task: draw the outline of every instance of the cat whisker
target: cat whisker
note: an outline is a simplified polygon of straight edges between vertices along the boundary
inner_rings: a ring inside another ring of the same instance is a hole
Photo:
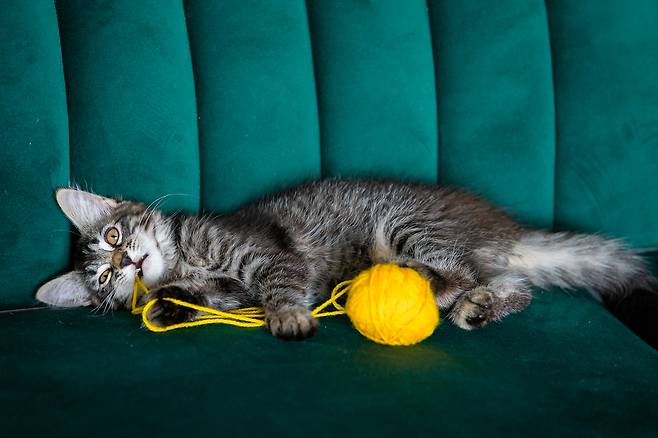
[[[103,313],[108,313],[111,309],[112,311],[112,304],[117,291],[117,289],[116,289],[111,293],[110,293],[106,299],[106,304],[104,308]]]
[[[98,303],[98,305],[94,307],[91,311],[91,313],[97,313],[101,314],[103,313],[101,310],[105,302],[106,297]]]
[[[66,229],[68,230],[62,229],[53,229],[52,231],[56,232],[60,232],[69,233],[75,235],[79,237],[82,237],[80,233],[72,229]]]
[[[147,205],[144,211],[140,217],[140,219],[138,223],[139,226],[142,226],[145,217],[150,214],[151,211],[155,210],[156,207],[157,209],[157,203],[174,194],[165,194],[155,199],[150,203]]]
[[[185,193],[170,193],[161,196],[157,198],[149,204],[143,213],[140,219],[139,224],[141,226],[149,220],[156,210],[158,208],[166,201],[166,199],[172,196],[192,196]]]

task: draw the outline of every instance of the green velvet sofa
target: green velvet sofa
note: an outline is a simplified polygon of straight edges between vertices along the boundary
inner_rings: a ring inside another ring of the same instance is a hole
[[[455,184],[485,195],[526,223],[545,228],[581,230],[626,238],[635,248],[658,248],[658,3],[654,0],[374,0],[106,0],[5,0],[0,7],[0,266],[3,282],[0,298],[0,432],[4,436],[469,436],[658,436],[658,353],[583,292],[538,291],[530,309],[484,329],[467,333],[445,322],[425,343],[409,348],[381,347],[362,338],[343,317],[322,320],[317,336],[302,342],[282,342],[263,330],[212,326],[155,335],[128,313],[96,314],[87,309],[59,310],[42,308],[33,298],[38,285],[69,268],[70,226],[55,205],[53,189],[73,183],[100,193],[149,201],[169,193],[164,210],[226,211],[272,190],[326,176],[383,177]]]

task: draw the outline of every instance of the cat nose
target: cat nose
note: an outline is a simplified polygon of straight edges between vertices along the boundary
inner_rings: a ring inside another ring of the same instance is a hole
[[[120,265],[121,268],[123,268],[129,265],[133,264],[133,262],[131,258],[129,257],[127,253],[124,253],[121,260]]]

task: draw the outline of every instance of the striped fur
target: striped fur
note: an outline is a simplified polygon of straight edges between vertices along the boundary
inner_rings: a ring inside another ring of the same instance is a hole
[[[74,272],[43,285],[36,297],[53,305],[95,305],[108,308],[127,307],[134,278],[140,271],[146,283],[160,296],[186,295],[189,300],[222,309],[263,304],[271,332],[285,338],[304,338],[318,326],[308,309],[326,297],[335,283],[353,276],[373,263],[388,262],[414,267],[431,281],[439,307],[450,311],[450,319],[464,329],[479,327],[525,308],[531,300],[531,286],[587,287],[599,294],[617,294],[636,287],[655,287],[655,281],[643,266],[642,260],[618,241],[592,236],[525,230],[502,211],[475,196],[452,188],[399,182],[326,180],[310,183],[263,198],[228,215],[166,215],[154,208],[136,202],[112,200],[69,188],[57,193],[60,206],[81,232]],[[114,274],[107,285],[98,285],[99,270],[117,259],[117,251],[143,263],[141,272],[136,263],[123,267],[113,266]],[[166,324],[195,316],[156,307],[152,316],[158,323]],[[103,232],[109,226],[118,226],[124,238],[117,248],[103,248]]]

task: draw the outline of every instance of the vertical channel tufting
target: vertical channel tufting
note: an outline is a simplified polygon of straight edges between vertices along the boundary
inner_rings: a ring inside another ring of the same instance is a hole
[[[436,117],[435,119],[437,136],[436,147],[436,154],[437,182],[438,183],[442,180],[440,159],[441,155],[441,133],[439,124],[440,120],[438,112],[439,104],[439,87],[437,70],[438,72],[438,63],[437,52],[435,46],[435,36],[433,32],[434,26],[432,23],[432,14],[430,11],[431,5],[430,0],[425,0],[426,12],[426,21],[428,26],[430,42],[432,53],[432,59],[433,73],[435,85],[435,99]]]
[[[443,182],[466,187],[505,207],[518,218],[533,225],[551,226],[553,217],[554,146],[554,117],[549,42],[544,5],[541,0],[525,1],[507,0],[498,2],[429,0],[437,70],[439,131],[441,136],[440,176]]]
[[[421,0],[404,2],[387,0],[378,2],[328,1],[311,0],[307,3],[313,44],[321,133],[323,174],[327,176],[367,176],[390,177],[433,182],[437,180],[437,158],[436,105],[432,54],[425,1]]]
[[[556,220],[557,202],[558,198],[557,193],[557,183],[559,176],[559,170],[558,166],[559,160],[559,138],[557,108],[557,89],[554,58],[554,50],[552,42],[552,32],[547,2],[544,0],[544,6],[546,18],[546,24],[548,32],[549,40],[550,57],[553,98],[553,110],[554,132],[554,159],[553,182],[553,216],[551,224],[551,229],[556,230]]]
[[[68,225],[56,206],[54,199],[54,188],[68,184],[69,171],[68,133],[66,111],[66,100],[56,15],[53,3],[46,1],[37,2],[13,0],[3,3],[0,18],[0,93],[2,101],[0,108],[0,161],[2,168],[0,175],[0,222],[2,226],[2,249],[0,255],[3,277],[8,283],[0,293],[0,309],[14,308],[31,304],[38,285],[67,266],[68,258],[69,236]]]
[[[319,133],[307,15],[303,0],[281,2],[275,1],[230,0],[221,2],[205,1],[192,1],[185,3],[197,90],[204,210],[225,211],[274,190],[320,176]]]
[[[650,0],[638,0],[631,4],[622,0],[607,0],[580,2],[547,0],[555,74],[558,139],[558,152],[556,191],[556,227],[576,229],[627,238],[634,246],[649,247],[658,246],[658,127],[658,84],[655,73],[658,69],[658,3]]]
[[[316,107],[315,108],[316,120],[318,132],[317,152],[319,159],[319,172],[318,177],[322,178],[324,176],[323,172],[324,166],[324,158],[322,154],[323,147],[322,144],[322,132],[323,128],[321,123],[320,110],[320,105],[318,92],[316,56],[312,32],[311,31],[311,21],[309,13],[309,6],[308,4],[310,0],[304,0],[304,5],[306,16],[306,26],[310,50],[314,94]]]
[[[161,207],[166,210],[197,210],[199,202],[198,142],[194,86],[183,10],[181,1],[133,0],[101,1],[64,0],[57,2],[69,106],[72,181],[104,194],[116,194],[149,202],[165,194],[175,194],[166,199]]]
[[[185,0],[179,0],[180,7],[183,12],[185,32],[187,52],[187,59],[192,78],[194,94],[194,111],[196,127],[196,163],[193,164],[198,176],[198,187],[197,191],[198,195],[198,200],[196,206],[195,213],[200,213],[202,209],[203,199],[203,178],[201,162],[201,151],[199,127],[199,123],[198,90],[196,78],[194,70],[194,64],[192,56],[192,50],[189,31],[189,23],[187,17],[187,13],[185,5]]]

